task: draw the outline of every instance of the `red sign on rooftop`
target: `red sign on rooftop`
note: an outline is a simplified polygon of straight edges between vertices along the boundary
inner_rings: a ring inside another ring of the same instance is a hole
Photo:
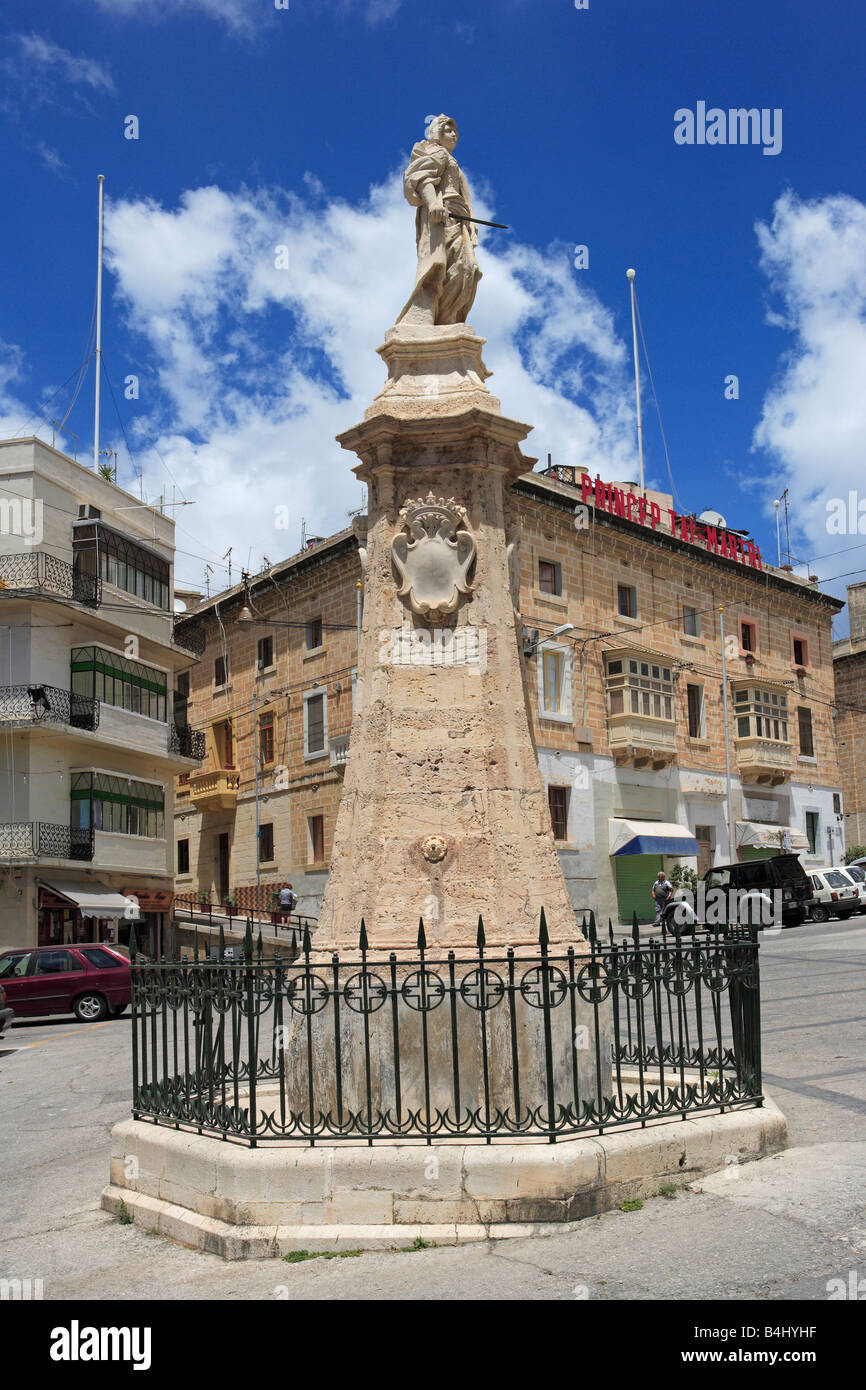
[[[745,541],[735,532],[703,522],[691,515],[681,515],[669,508],[664,510],[669,520],[670,534],[690,544],[701,544],[711,553],[723,556],[761,570],[763,565],[760,550],[752,540]],[[657,530],[662,520],[662,510],[658,504],[641,495],[603,481],[597,474],[594,480],[587,472],[581,476],[582,499],[584,504],[594,505],[596,511],[606,512]]]

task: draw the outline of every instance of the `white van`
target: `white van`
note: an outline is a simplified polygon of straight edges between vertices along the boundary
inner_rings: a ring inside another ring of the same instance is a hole
[[[814,901],[810,908],[810,916],[813,921],[826,922],[831,915],[844,920],[863,908],[866,895],[861,899],[860,887],[844,868],[832,868],[824,870],[809,870],[814,894]]]

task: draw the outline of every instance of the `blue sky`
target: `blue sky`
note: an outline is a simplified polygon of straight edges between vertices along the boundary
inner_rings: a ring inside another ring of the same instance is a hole
[[[776,555],[772,499],[789,486],[793,551],[842,594],[846,570],[866,579],[866,516],[846,515],[847,535],[827,532],[827,503],[856,491],[866,506],[863,459],[866,436],[866,196],[862,161],[864,28],[858,7],[845,3],[636,4],[634,0],[500,0],[499,4],[417,0],[291,0],[284,11],[263,0],[7,0],[0,37],[0,121],[6,189],[0,309],[0,434],[32,433],[41,417],[66,414],[73,384],[53,395],[84,358],[94,296],[96,173],[106,174],[105,356],[125,429],[104,397],[103,444],[120,451],[120,482],[195,503],[178,509],[178,580],[201,587],[207,560],[221,588],[229,544],[236,572],[297,550],[302,517],[311,533],[336,531],[363,496],[333,435],[355,423],[384,377],[375,349],[407,296],[414,274],[413,213],[401,196],[400,171],[429,114],[447,111],[461,126],[457,153],[482,212],[513,227],[482,237],[483,278],[471,316],[505,412],[535,425],[526,452],[587,464],[609,479],[637,476],[627,266],[635,265],[641,313],[679,501],[685,510],[719,509],[732,525],[752,528],[768,558]],[[764,154],[761,145],[677,145],[673,113],[698,105],[782,110],[780,153]],[[644,378],[647,481],[670,490],[654,401]],[[67,421],[85,455],[92,443],[92,368]],[[140,377],[139,400],[122,398],[127,375]],[[574,246],[588,246],[589,268],[574,268]],[[139,139],[124,139],[126,116],[138,116]],[[724,398],[727,375],[738,376],[739,399]],[[275,246],[287,246],[288,268],[275,267]],[[274,525],[288,507],[288,530]]]

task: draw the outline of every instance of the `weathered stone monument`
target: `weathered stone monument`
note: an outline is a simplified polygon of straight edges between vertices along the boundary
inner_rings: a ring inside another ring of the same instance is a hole
[[[444,1243],[533,1233],[656,1190],[661,1176],[680,1182],[723,1165],[726,1156],[754,1157],[785,1145],[785,1121],[760,1091],[755,947],[721,942],[690,965],[677,946],[588,944],[577,928],[558,861],[525,702],[520,637],[518,528],[510,487],[534,462],[519,449],[529,428],[504,416],[487,386],[482,342],[466,322],[480,277],[470,192],[455,159],[456,125],[441,115],[412,151],[403,187],[416,213],[418,265],[414,289],[380,350],[389,378],[358,426],[340,435],[369,491],[363,623],[354,721],[329,877],[317,930],[295,961],[254,959],[249,939],[245,962],[146,963],[133,969],[133,1117],[114,1127],[111,1177],[102,1205],[166,1236],[234,1258],[336,1247],[391,1246],[415,1235]],[[735,977],[733,1050],[722,1045],[718,995]]]
[[[552,944],[582,946],[553,842],[546,791],[539,771],[524,698],[519,612],[519,533],[509,488],[535,462],[519,450],[529,427],[506,418],[487,386],[481,340],[465,322],[480,278],[469,188],[453,154],[458,135],[454,121],[440,115],[430,126],[427,139],[414,146],[403,184],[408,201],[415,206],[418,268],[414,290],[379,351],[388,366],[388,380],[359,425],[339,437],[361,460],[353,471],[368,485],[368,529],[364,563],[364,613],[354,723],[328,881],[315,940],[316,949],[355,947],[361,917],[376,949],[415,947],[420,915],[431,948],[474,946],[480,914],[489,947],[537,945],[541,908],[545,911]]]

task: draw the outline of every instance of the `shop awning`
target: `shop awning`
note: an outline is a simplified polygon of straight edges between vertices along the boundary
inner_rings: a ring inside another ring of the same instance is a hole
[[[610,856],[653,854],[690,857],[697,857],[699,852],[697,841],[688,829],[673,823],[643,821],[617,818],[610,818],[609,823]]]
[[[42,880],[44,885],[79,909],[83,917],[121,918],[132,905],[131,900],[98,881],[83,883],[52,878],[52,881]]]
[[[752,846],[792,852],[809,849],[809,841],[804,833],[789,826],[758,822],[738,821],[736,825],[736,840],[738,846]]]

